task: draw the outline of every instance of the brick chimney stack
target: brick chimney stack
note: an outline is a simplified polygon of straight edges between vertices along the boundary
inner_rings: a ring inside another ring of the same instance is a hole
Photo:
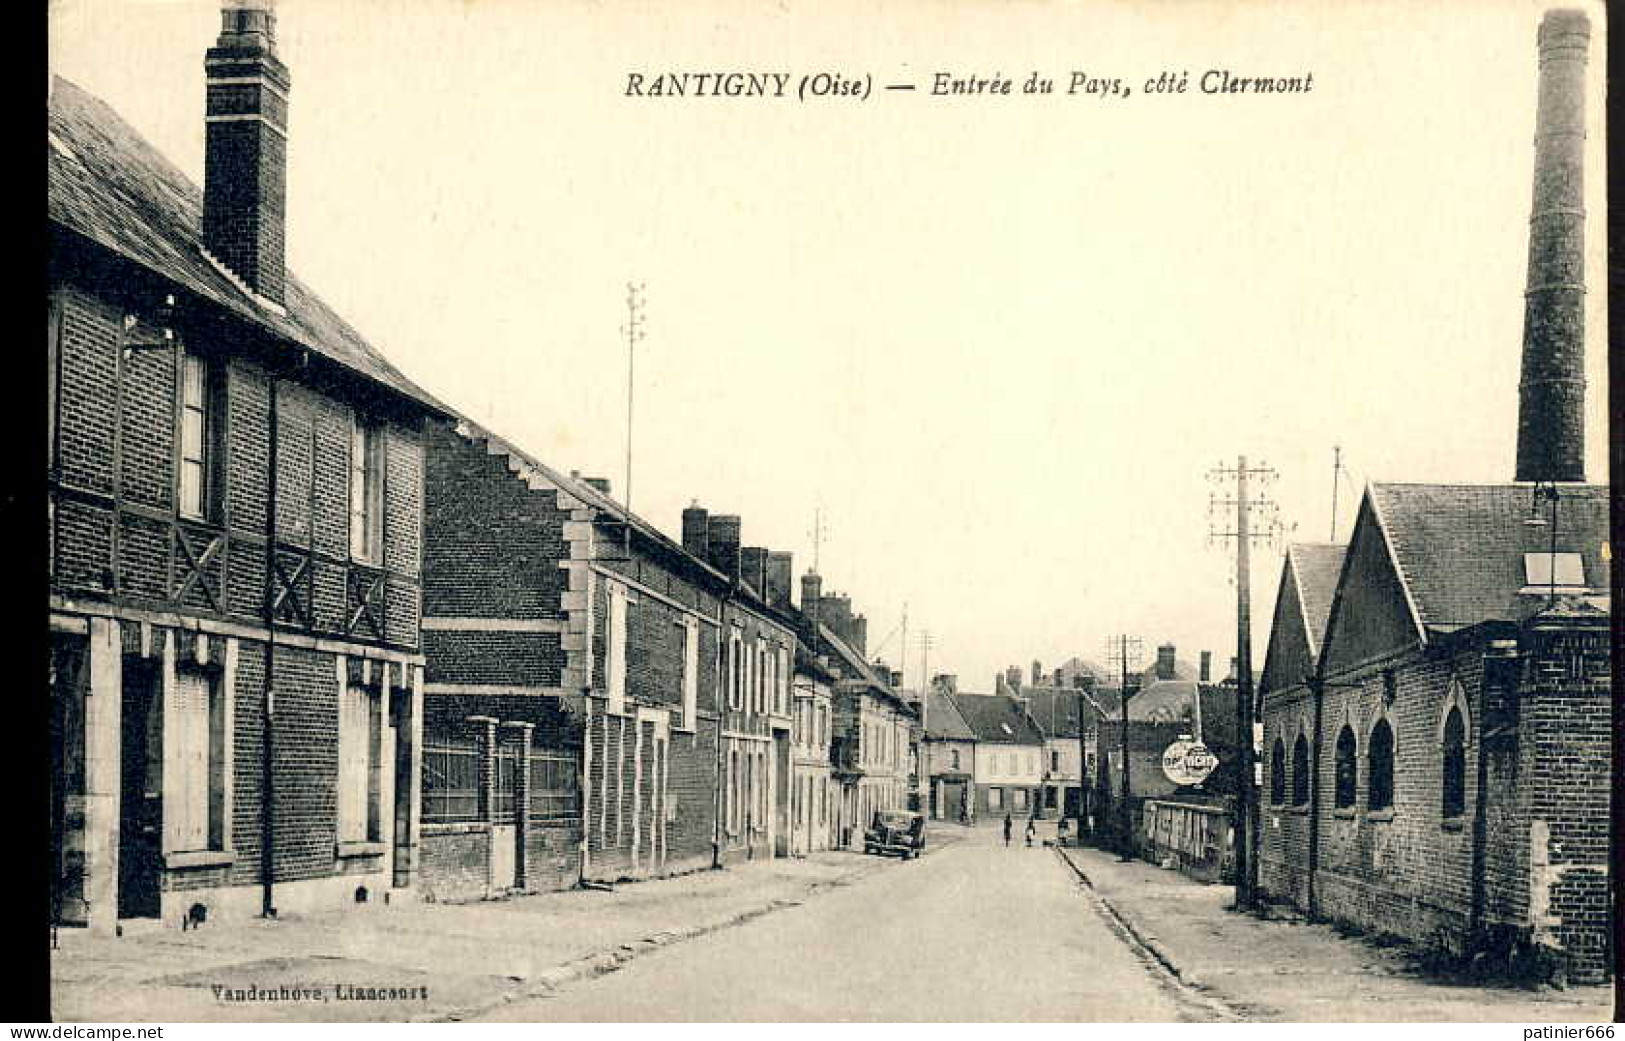
[[[766,558],[765,595],[768,602],[774,606],[785,607],[790,605],[792,570],[792,553],[785,551],[769,551]]]
[[[278,305],[283,304],[285,281],[286,142],[290,77],[275,51],[275,15],[271,0],[223,0],[222,28],[214,46],[206,51],[206,118],[203,242],[208,252],[258,295]]]
[[[711,565],[736,582],[741,576],[741,520],[738,515],[718,515],[708,517],[708,535],[709,561]]]
[[[709,523],[708,512],[695,501],[682,511],[682,544],[685,551],[691,555],[705,562],[710,562],[709,539]]]
[[[1176,646],[1172,643],[1166,643],[1158,646],[1155,673],[1157,680],[1170,680],[1176,678]]]
[[[764,547],[747,547],[740,550],[742,577],[764,600],[768,599],[766,588],[766,568],[768,552]]]
[[[1590,28],[1587,16],[1579,10],[1548,10],[1538,30],[1539,71],[1533,188],[1519,400],[1516,481],[1578,482],[1584,480],[1584,222],[1583,159],[1585,134],[1584,89]]]
[[[822,599],[822,593],[821,576],[815,572],[810,571],[801,577],[800,584],[801,588],[800,609],[804,615],[816,619],[818,607]]]
[[[1200,651],[1199,682],[1203,683],[1207,683],[1211,682],[1211,672],[1212,652],[1209,650]]]

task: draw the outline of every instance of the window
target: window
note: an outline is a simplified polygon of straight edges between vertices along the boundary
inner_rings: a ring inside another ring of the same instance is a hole
[[[380,836],[376,778],[379,759],[380,727],[380,699],[374,691],[356,684],[342,683],[339,689],[338,779],[338,842],[343,843],[377,841]]]
[[[683,661],[681,728],[691,730],[697,728],[697,702],[699,679],[699,621],[691,616],[686,616],[682,619]]]
[[[174,771],[173,785],[166,785],[166,797],[173,793],[173,799],[165,802],[164,816],[171,846],[177,853],[226,849],[225,794],[230,779],[226,777],[225,716],[219,685],[211,673],[183,668],[174,674],[175,687],[165,725],[168,729],[165,768]]]
[[[1281,738],[1277,737],[1272,748],[1270,763],[1271,767],[1270,798],[1272,804],[1279,805],[1285,801],[1286,781],[1286,758],[1285,745]]]
[[[382,472],[382,437],[378,428],[356,416],[351,433],[349,514],[350,528],[350,551],[352,559],[372,563],[378,562],[381,556]]]
[[[740,634],[735,630],[730,636],[728,652],[729,688],[728,705],[735,710],[743,708],[744,690],[744,664]]]
[[[1057,775],[1060,771],[1060,758],[1058,750],[1050,750],[1050,772]]]
[[[788,649],[781,647],[777,653],[776,677],[778,686],[780,707],[781,714],[787,711],[787,707],[790,701],[790,689],[792,673]]]
[[[1334,761],[1334,804],[1337,809],[1352,808],[1356,800],[1357,777],[1356,740],[1352,728],[1345,724],[1340,731],[1335,744]]]
[[[608,590],[609,618],[607,637],[606,662],[606,677],[607,711],[619,714],[625,711],[626,681],[626,658],[627,598],[625,588],[616,583],[610,583]]]
[[[1018,812],[1025,811],[1028,807],[1028,791],[1024,788],[1015,788],[1012,792],[1013,809]]]
[[[730,758],[727,818],[727,829],[730,834],[737,834],[740,829],[740,811],[742,783],[740,759],[738,750],[732,750],[730,754]]]
[[[950,751],[950,769],[954,771],[959,771],[961,767],[960,751],[956,749]]]
[[[194,519],[211,519],[217,511],[214,507],[219,483],[217,474],[219,425],[216,402],[219,396],[215,386],[216,381],[207,362],[197,355],[185,354],[181,356],[182,368],[181,423],[179,478],[179,508],[182,515]]]
[[[1443,732],[1441,811],[1445,818],[1460,817],[1465,811],[1465,724],[1459,708],[1452,706],[1446,719]]]
[[[990,787],[987,792],[987,797],[988,807],[990,811],[998,811],[1003,809],[1003,792],[1002,788],[994,787]]]
[[[1301,806],[1308,804],[1310,787],[1308,741],[1301,732],[1294,743],[1292,769],[1292,805]]]
[[[1392,728],[1385,718],[1379,720],[1373,728],[1369,739],[1368,756],[1368,783],[1367,810],[1383,810],[1391,807],[1393,799],[1394,738]]]
[[[1586,584],[1582,556],[1574,552],[1524,553],[1526,586],[1534,587],[1584,588]]]

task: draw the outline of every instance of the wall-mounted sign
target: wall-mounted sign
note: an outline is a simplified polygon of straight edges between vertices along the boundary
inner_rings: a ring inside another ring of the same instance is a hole
[[[1164,773],[1173,783],[1183,786],[1200,784],[1211,774],[1218,764],[1217,758],[1200,742],[1181,740],[1173,743],[1163,753],[1161,763]]]

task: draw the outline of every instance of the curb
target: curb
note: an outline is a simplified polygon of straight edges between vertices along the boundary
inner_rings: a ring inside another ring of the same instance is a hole
[[[1182,969],[1170,951],[1152,934],[1146,932],[1101,893],[1080,864],[1062,847],[1056,845],[1055,850],[1093,896],[1107,917],[1154,960],[1177,984],[1194,992],[1189,997],[1207,1006],[1210,1010],[1235,1019],[1245,1019],[1240,1010],[1210,992],[1206,984],[1194,974]]]
[[[877,872],[887,865],[884,858],[877,858],[876,863],[863,865],[836,877],[806,884],[797,897],[778,897],[709,922],[660,931],[634,941],[584,955],[535,974],[525,986],[481,1005],[439,1011],[412,1018],[410,1022],[458,1022],[515,1002],[548,996],[568,985],[614,972],[642,955],[689,940],[737,926],[780,910],[801,905],[808,898],[826,890],[851,884]]]

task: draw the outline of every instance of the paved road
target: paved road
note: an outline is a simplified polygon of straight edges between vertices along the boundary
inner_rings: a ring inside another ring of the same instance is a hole
[[[1003,847],[992,828],[972,830],[964,840],[751,922],[644,956],[616,972],[567,986],[555,995],[508,1004],[481,1018],[487,1021],[547,1022],[658,1021],[778,1022],[900,1021],[1174,1021],[1193,1017],[1190,1011],[1109,928],[1073,875],[1049,848]]]

